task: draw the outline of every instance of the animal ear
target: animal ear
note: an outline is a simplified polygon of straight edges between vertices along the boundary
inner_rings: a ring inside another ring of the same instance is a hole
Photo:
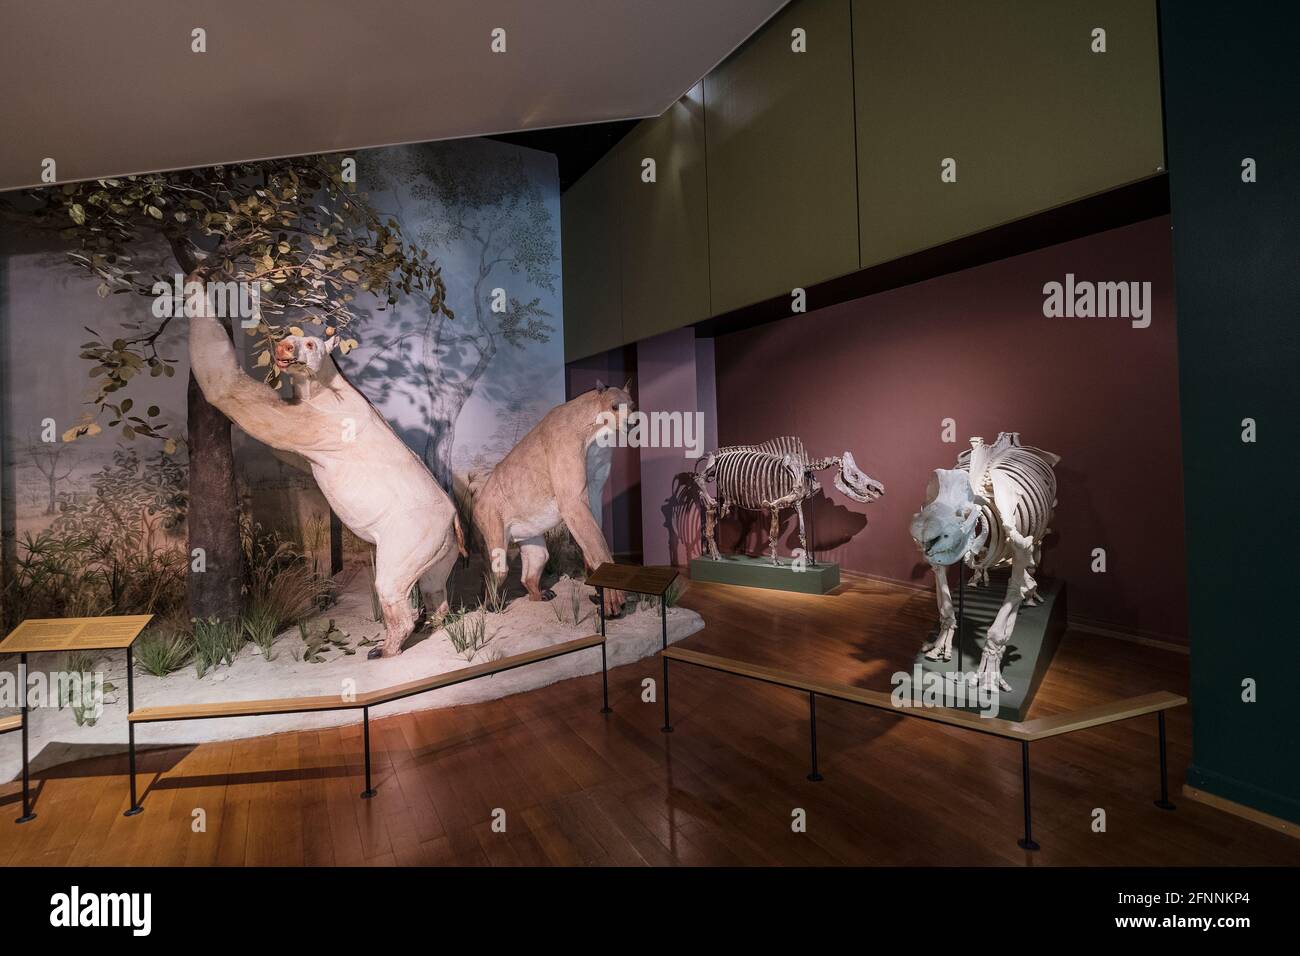
[[[334,335],[325,340],[324,344],[325,352],[328,354],[333,352],[340,344],[340,340],[338,335]]]
[[[936,500],[940,490],[940,482],[938,473],[937,472],[931,476],[928,482],[925,494],[925,503],[928,504]]]
[[[606,389],[606,387],[602,380],[598,379],[596,383],[595,389],[598,394],[603,393]]]
[[[630,394],[631,382],[631,378],[629,377],[626,381],[624,386],[622,390]]]

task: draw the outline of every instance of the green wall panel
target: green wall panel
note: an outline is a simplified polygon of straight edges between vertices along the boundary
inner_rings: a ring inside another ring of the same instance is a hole
[[[619,240],[621,223],[616,196],[614,158],[612,154],[606,156],[563,194],[561,204],[562,264],[564,311],[565,361],[573,361],[623,344],[620,244]]]
[[[709,316],[708,233],[702,88],[700,84],[659,117],[641,122],[616,146],[613,161],[622,220],[621,235],[622,269],[622,316],[624,341],[636,341],[702,320]],[[656,181],[649,184],[642,179],[642,163],[645,158],[655,159]]]
[[[1232,5],[1178,0],[1161,4],[1176,294],[1190,617],[1190,674],[1193,738],[1187,781],[1191,786],[1300,824],[1300,723],[1296,716],[1296,570],[1285,543],[1300,525],[1300,501],[1290,488],[1300,442],[1296,381],[1300,340],[1300,279],[1295,265],[1300,242],[1300,187],[1293,172],[1300,163],[1300,126],[1294,117],[1300,83],[1293,38],[1300,32],[1300,10],[1262,0],[1244,0]],[[1257,162],[1257,182],[1242,182],[1242,161],[1249,157]],[[1246,417],[1256,421],[1255,442],[1241,440]]]
[[[946,0],[852,0],[862,267],[873,265],[1155,174],[1163,167],[1158,43],[1155,0],[985,0],[963,3]],[[957,161],[957,182],[940,182],[940,163],[949,156]],[[1105,29],[1107,52],[1091,52],[1093,28]]]
[[[708,208],[712,312],[719,313],[856,270],[858,258],[852,62],[849,0],[797,0],[704,80],[708,176]],[[796,27],[807,31],[807,52],[797,53],[791,50],[791,33]]]

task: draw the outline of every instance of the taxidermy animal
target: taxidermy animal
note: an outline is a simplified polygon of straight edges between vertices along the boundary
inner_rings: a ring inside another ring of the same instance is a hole
[[[608,387],[598,382],[596,388],[550,410],[498,464],[476,495],[473,507],[475,525],[482,537],[498,585],[505,580],[507,550],[517,542],[522,560],[522,580],[531,601],[552,600],[554,593],[539,586],[549,555],[543,535],[564,523],[580,549],[589,571],[613,559],[589,502],[589,481],[608,472],[608,460],[614,444],[613,429],[626,429],[627,416],[634,406],[627,388]],[[621,613],[624,601],[622,591],[604,591],[605,613],[613,617]]]
[[[703,471],[697,463],[695,480],[705,506],[704,538],[709,555],[713,560],[721,560],[716,543],[716,522],[733,508],[771,513],[768,554],[773,565],[780,565],[777,550],[781,509],[792,508],[797,515],[800,549],[808,553],[802,503],[817,493],[821,487],[814,473],[832,467],[838,468],[833,480],[836,488],[852,500],[865,503],[884,495],[884,486],[858,469],[851,453],[846,450],[842,456],[810,459],[798,437],[784,437],[754,445],[739,445],[720,448],[702,459]],[[711,481],[716,484],[717,499],[709,494],[708,485]]]
[[[331,508],[354,534],[375,546],[375,585],[386,629],[381,656],[394,657],[415,628],[416,616],[408,596],[418,580],[425,603],[441,618],[447,611],[446,582],[458,555],[464,553],[463,539],[454,504],[419,458],[401,440],[375,407],[345,378],[331,355],[338,337],[323,341],[317,337],[290,335],[276,342],[273,363],[292,378],[296,398],[287,402],[271,386],[254,380],[241,370],[230,338],[222,323],[210,315],[202,295],[194,295],[190,302],[190,359],[193,373],[206,398],[251,437],[284,453],[303,458]],[[186,282],[202,283],[195,273]]]
[[[974,677],[986,688],[995,684],[1003,691],[1012,690],[1001,674],[1001,660],[1012,634],[1021,602],[1038,605],[1037,586],[1033,576],[1057,501],[1054,469],[1060,456],[1021,444],[1019,433],[1001,433],[991,447],[980,438],[971,438],[971,449],[959,455],[956,470],[937,469],[928,485],[925,505],[912,519],[911,535],[934,570],[940,625],[939,636],[925,655],[932,660],[951,660],[956,622],[946,568],[961,561],[974,570],[972,584],[988,583],[988,570],[1009,564],[1012,571],[1005,598],[988,632],[978,672]]]

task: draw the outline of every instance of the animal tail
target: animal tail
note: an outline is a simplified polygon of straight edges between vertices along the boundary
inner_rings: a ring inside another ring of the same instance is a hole
[[[466,547],[463,529],[460,521],[459,514],[453,516],[453,525],[459,553],[462,558],[468,558],[468,553]]]

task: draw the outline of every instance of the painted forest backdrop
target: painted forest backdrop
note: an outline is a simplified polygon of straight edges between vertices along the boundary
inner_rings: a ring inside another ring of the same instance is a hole
[[[224,420],[189,383],[184,321],[160,323],[151,313],[150,285],[216,256],[229,278],[262,280],[262,328],[233,332],[249,373],[262,378],[271,341],[292,325],[318,336],[335,327],[356,344],[336,360],[448,490],[462,497],[548,409],[564,400],[558,180],[554,156],[488,140],[468,140],[356,152],[356,185],[342,173],[344,156],[313,157],[81,184],[0,197],[0,505],[5,625],[26,616],[155,612],[179,620],[267,602],[279,575],[324,578],[329,559],[329,511],[312,480],[237,431],[224,439]],[[202,576],[225,584],[196,592],[187,557],[194,540],[218,542],[238,527],[238,572]]]

